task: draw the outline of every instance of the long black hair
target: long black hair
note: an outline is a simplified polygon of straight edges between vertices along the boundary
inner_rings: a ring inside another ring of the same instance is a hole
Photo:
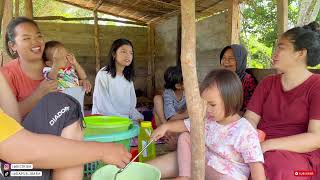
[[[319,64],[320,62],[320,33],[307,29],[300,27],[296,27],[286,31],[282,36],[286,38],[293,44],[295,52],[296,51],[306,49],[307,51],[307,60],[306,62],[307,66],[315,66]]]
[[[11,58],[17,58],[18,56],[18,54],[11,49],[8,44],[10,42],[15,43],[15,39],[16,35],[15,32],[15,28],[19,25],[25,23],[29,23],[33,25],[39,29],[39,28],[36,22],[31,19],[30,19],[26,17],[17,17],[13,19],[12,19],[7,26],[5,36],[5,47],[8,54]]]
[[[124,76],[129,82],[134,80],[133,79],[135,74],[134,69],[134,49],[132,44],[129,40],[125,39],[118,39],[113,42],[111,47],[109,51],[108,57],[107,57],[109,61],[105,69],[105,70],[109,72],[113,78],[116,77],[116,64],[115,60],[114,55],[118,49],[119,48],[124,45],[128,45],[132,47],[133,54],[132,61],[130,65],[125,67],[123,71],[123,74]]]

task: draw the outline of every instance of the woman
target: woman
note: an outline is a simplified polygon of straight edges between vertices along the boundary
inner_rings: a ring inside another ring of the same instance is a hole
[[[93,101],[92,114],[98,114],[120,116],[129,118],[138,123],[141,120],[143,120],[143,115],[137,111],[136,106],[137,101],[133,82],[134,74],[134,49],[132,44],[129,40],[125,39],[118,39],[113,42],[111,47],[109,51],[108,59],[109,61],[107,66],[102,68],[96,75],[94,92],[93,95]]]
[[[15,59],[3,66],[2,71],[12,91],[18,102],[18,107],[20,114],[23,118],[21,122],[24,128],[30,131],[38,133],[55,135],[70,139],[82,140],[81,120],[82,116],[80,105],[73,98],[61,93],[49,93],[57,90],[57,80],[43,80],[42,70],[44,67],[42,57],[44,46],[44,41],[37,25],[34,21],[24,17],[18,17],[10,21],[7,27],[5,39],[5,43],[8,54]],[[53,177],[53,179],[82,179],[83,173],[83,165],[64,169],[58,169],[54,170],[52,176],[50,171],[43,171],[42,179]],[[60,112],[60,116],[54,117]],[[18,120],[20,122],[21,117]]]
[[[264,153],[265,163],[264,165],[267,177],[272,180],[299,179],[309,179],[316,180],[320,179],[320,90],[320,76],[312,73],[308,71],[307,66],[314,66],[320,63],[320,34],[310,30],[299,27],[288,30],[282,35],[279,40],[274,54],[272,59],[274,68],[283,73],[266,77],[257,87],[248,105],[247,110],[244,116],[257,128],[263,130],[266,134],[266,140],[260,144]],[[302,176],[301,170],[309,173],[309,176]]]
[[[0,73],[0,134],[0,159],[4,160],[11,163],[24,163],[28,164],[32,163],[34,168],[50,169],[65,168],[79,165],[95,161],[100,160],[108,164],[114,164],[121,168],[123,168],[130,160],[131,156],[122,144],[107,143],[89,142],[77,141],[46,134],[31,133],[31,132],[23,128],[14,118],[17,114],[18,110],[17,106],[17,102],[11,92],[10,88],[1,72]],[[43,174],[39,179],[50,179],[50,177],[45,178],[46,174]],[[0,179],[15,179],[13,178],[4,177],[0,174]],[[31,179],[38,179],[37,177],[28,177]]]
[[[250,99],[257,85],[257,82],[253,76],[245,72],[247,63],[247,50],[241,45],[235,44],[231,44],[233,45],[227,46],[221,51],[220,56],[220,62],[221,66],[232,71],[236,72],[236,73],[239,77],[241,80],[243,88],[243,105],[241,109],[241,111],[245,111],[245,110]]]

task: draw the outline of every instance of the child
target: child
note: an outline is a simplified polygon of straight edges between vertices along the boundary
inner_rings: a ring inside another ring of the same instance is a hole
[[[49,67],[45,67],[43,70],[44,75],[46,79],[57,79],[58,83],[58,90],[63,91],[68,88],[80,86],[83,86],[87,94],[91,91],[91,83],[87,80],[87,76],[84,70],[75,58],[73,54],[69,53],[66,49],[63,44],[57,41],[48,41],[45,45],[43,56],[44,63]]]
[[[200,88],[202,98],[207,102],[207,112],[205,122],[206,166],[206,179],[233,179],[240,180],[249,178],[250,174],[253,180],[258,179],[265,179],[263,164],[264,160],[258,137],[257,132],[245,118],[240,117],[238,113],[242,105],[243,98],[241,81],[234,72],[225,69],[211,71],[203,81]],[[178,142],[177,157],[179,169],[179,177],[176,179],[190,179],[191,171],[191,149],[190,134],[184,131],[190,131],[190,119],[182,121],[170,121],[164,124],[155,130],[151,137],[155,139],[158,139],[165,135],[166,132],[185,132],[180,135]]]
[[[104,67],[97,73],[95,81],[95,86],[93,96],[93,101],[92,114],[97,114],[118,116],[127,117],[131,119],[136,123],[142,119],[143,119],[143,115],[139,113],[136,109],[136,96],[133,82],[134,72],[134,52],[132,44],[129,40],[125,39],[116,39],[113,43],[109,51],[108,59],[109,61],[108,65]]]
[[[181,69],[180,67],[176,66],[172,66],[168,68],[167,69],[164,74],[165,86],[164,84],[165,90],[162,96],[157,94],[154,98],[154,106],[155,116],[163,123],[167,122],[167,120],[171,120],[184,119],[188,117],[187,109],[186,104],[186,100],[184,95],[183,80]]]

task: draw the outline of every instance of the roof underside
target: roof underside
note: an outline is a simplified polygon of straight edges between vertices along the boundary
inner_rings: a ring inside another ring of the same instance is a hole
[[[180,0],[55,0],[64,3],[91,10],[97,9],[97,11],[103,13],[112,15],[124,18],[138,22],[147,24],[156,22],[163,19],[173,16],[180,13]],[[215,13],[223,11],[228,9],[228,4],[229,0],[196,0],[196,13],[197,17],[202,17],[211,15]]]

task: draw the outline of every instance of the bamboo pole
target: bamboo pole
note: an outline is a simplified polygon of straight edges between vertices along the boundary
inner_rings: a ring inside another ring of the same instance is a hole
[[[154,60],[155,38],[154,40],[155,34],[155,28],[153,24],[149,24],[148,27],[148,41],[149,39],[148,46],[149,54],[148,67],[147,84],[147,96],[148,98],[152,98],[154,94],[154,92],[153,92],[155,88],[154,85],[155,85],[154,81],[155,75]]]
[[[19,7],[20,5],[19,0],[15,0],[15,17],[18,17],[19,15]]]
[[[6,28],[9,23],[13,17],[13,1],[11,0],[3,0],[4,4],[4,9],[3,13],[1,30],[2,34],[2,40],[3,44],[0,46],[5,47],[5,38]],[[2,56],[3,61],[0,63],[3,64],[4,64],[10,60],[9,56],[6,53],[2,53],[3,57]],[[1,49],[3,49],[2,47]]]
[[[278,36],[281,36],[288,28],[288,0],[277,0],[277,26]]]
[[[37,20],[56,20],[69,21],[73,21],[90,20],[94,20],[94,17],[85,17],[69,18],[61,16],[41,16],[39,17],[35,17],[32,19]],[[146,26],[146,23],[142,23],[130,21],[119,20],[106,18],[98,18],[99,21],[105,21],[116,22],[128,24],[138,25],[142,26]]]
[[[24,0],[25,5],[24,12],[24,16],[29,18],[32,19],[33,19],[33,5],[32,0]]]
[[[97,11],[93,11],[94,19],[94,37],[95,51],[96,59],[95,57],[96,65],[96,74],[100,69],[100,65],[101,67],[100,60],[100,55],[101,57],[100,48],[100,44],[99,40],[100,34],[99,29],[98,18]]]
[[[196,42],[195,9],[195,0],[181,0],[181,20],[182,24],[181,53],[181,59],[182,71],[184,79],[185,92],[186,96],[188,112],[191,120],[191,143],[192,151],[191,178],[193,180],[203,180],[205,176],[205,154],[204,121],[204,102],[200,97],[198,81],[196,69]]]

